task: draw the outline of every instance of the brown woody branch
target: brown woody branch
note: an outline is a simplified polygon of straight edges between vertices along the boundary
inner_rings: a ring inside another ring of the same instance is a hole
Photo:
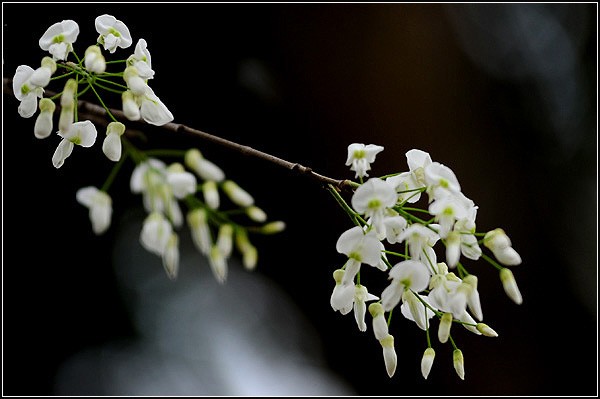
[[[297,163],[290,162],[270,154],[255,149],[249,146],[243,145],[182,124],[170,122],[158,128],[177,133],[185,133],[194,136],[237,152],[247,156],[261,159],[281,167],[301,174],[319,182],[325,185],[331,185],[341,191],[343,189],[350,189],[355,183],[349,180],[337,180],[320,174],[315,172],[310,168]],[[107,111],[102,106],[83,100],[78,100],[79,115],[101,125],[106,125],[109,123]],[[118,109],[109,108],[111,114],[117,119],[124,122],[128,121],[123,112]],[[13,95],[12,86],[12,80],[4,77],[4,94]],[[46,89],[45,94],[53,97],[56,93]],[[61,105],[57,103],[57,109]],[[127,129],[132,133],[132,129]],[[141,124],[146,122],[139,121]]]

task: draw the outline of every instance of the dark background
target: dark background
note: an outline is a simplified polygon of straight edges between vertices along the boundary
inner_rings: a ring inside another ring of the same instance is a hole
[[[462,331],[456,333],[465,357],[466,381],[460,381],[453,372],[448,345],[434,344],[438,354],[429,380],[422,380],[419,364],[425,345],[423,334],[411,323],[398,319],[395,336],[399,360],[396,375],[390,380],[385,373],[379,343],[358,333],[352,315],[343,317],[329,308],[333,272],[344,260],[335,250],[335,241],[351,225],[329,194],[315,182],[257,160],[187,137],[177,137],[149,128],[146,133],[156,144],[180,148],[197,146],[251,193],[271,218],[285,220],[289,228],[281,235],[255,238],[261,257],[256,272],[287,292],[317,332],[328,367],[361,395],[597,395],[597,4],[7,4],[3,3],[3,76],[11,78],[20,63],[36,67],[44,53],[36,44],[45,30],[55,22],[73,18],[82,30],[74,48],[81,54],[95,39],[94,17],[108,12],[126,23],[135,39],[146,38],[156,74],[150,86],[175,115],[175,121],[264,151],[335,178],[353,178],[345,164],[347,144],[359,142],[385,146],[373,167],[373,176],[406,170],[405,151],[418,147],[455,171],[464,193],[479,206],[477,229],[484,231],[503,226],[524,262],[513,270],[525,301],[518,307],[504,295],[496,271],[481,261],[469,266],[479,277],[485,319],[501,336],[484,340]],[[76,149],[59,171],[50,162],[58,140],[36,140],[33,134],[34,119],[19,118],[15,97],[3,95],[3,392],[7,395],[53,395],[58,367],[74,353],[116,339],[134,338],[136,331],[111,263],[116,228],[99,238],[92,235],[86,210],[74,201],[78,187],[101,184],[110,169],[97,144],[93,150]],[[113,185],[114,224],[140,206],[139,197],[129,194],[126,174]]]

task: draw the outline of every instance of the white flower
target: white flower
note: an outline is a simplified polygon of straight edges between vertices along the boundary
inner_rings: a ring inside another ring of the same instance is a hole
[[[183,165],[176,163],[172,163],[166,170],[166,181],[172,189],[173,194],[177,199],[182,199],[188,195],[196,193],[197,183],[194,175],[184,170]]]
[[[63,139],[59,144],[52,158],[52,162],[55,168],[59,168],[63,165],[65,160],[71,153],[75,144],[84,147],[91,147],[95,142],[97,136],[97,132],[95,127],[91,121],[87,120],[85,121],[77,122],[70,125],[68,131],[64,132],[59,131],[58,133]]]
[[[372,323],[375,337],[377,340],[381,340],[389,334],[388,329],[388,325],[384,313],[385,313],[381,304],[379,302],[370,304],[368,309],[373,319]]]
[[[107,50],[111,53],[115,52],[117,47],[126,48],[132,44],[132,39],[128,28],[123,22],[110,15],[105,14],[95,18],[95,26],[97,31],[100,35],[98,38],[98,42],[103,45],[105,50]]]
[[[385,227],[385,236],[387,240],[390,244],[401,242],[399,239],[400,235],[404,230],[407,226],[407,222],[405,218],[399,215],[394,216],[389,216],[385,217],[383,222]]]
[[[412,290],[405,290],[402,296],[401,314],[409,320],[414,321],[417,325],[417,326],[423,330],[427,330],[428,324],[428,320],[432,318],[435,314],[432,310],[425,306],[418,298],[429,304],[428,297],[418,294],[414,294]]]
[[[162,101],[156,96],[151,88],[147,86],[146,92],[140,98],[141,103],[140,110],[142,119],[148,123],[157,126],[161,126],[174,120],[174,116],[173,115]]]
[[[425,181],[427,185],[427,192],[429,193],[430,201],[441,198],[451,193],[459,193],[461,190],[460,185],[453,171],[448,167],[437,162],[433,162],[424,168],[425,176]]]
[[[385,288],[382,294],[382,306],[385,311],[390,311],[399,303],[405,290],[411,290],[418,293],[428,287],[430,276],[426,266],[422,262],[413,260],[406,260],[396,264],[389,272],[389,276],[392,280],[389,286]]]
[[[330,299],[330,304],[333,310],[339,312],[344,315],[350,312],[353,307],[355,291],[355,285],[352,283],[343,284],[343,280],[345,272],[343,269],[338,269],[333,272],[333,276],[335,283]]]
[[[397,194],[397,202],[404,202],[415,203],[421,198],[421,192],[420,188],[425,187],[417,181],[414,172],[404,172],[397,175],[391,176],[386,179],[389,184],[393,186]]]
[[[89,217],[92,224],[93,232],[98,235],[103,233],[110,227],[112,212],[112,202],[111,198],[107,193],[92,186],[88,186],[79,189],[76,193],[76,200],[89,209]]]
[[[340,253],[344,254],[348,256],[348,261],[346,264],[346,271],[343,283],[347,284],[353,281],[355,276],[359,272],[361,264],[365,263],[378,268],[381,256],[380,243],[376,236],[374,231],[370,231],[365,233],[361,227],[356,226],[344,232],[339,238],[336,244],[336,250]]]
[[[410,172],[414,175],[416,181],[421,187],[426,185],[425,173],[425,169],[432,163],[432,159],[428,153],[421,150],[415,149],[410,149],[405,155],[407,159],[407,163],[409,167]]]
[[[402,242],[406,241],[409,247],[411,258],[416,259],[420,258],[423,250],[428,247],[433,247],[439,239],[439,235],[431,229],[419,223],[414,223],[402,231],[398,238],[398,242]]]
[[[168,220],[159,212],[153,212],[148,215],[144,221],[142,230],[140,236],[140,241],[143,247],[150,252],[162,257],[166,250],[173,232],[172,227]]]
[[[154,158],[150,158],[145,161],[137,165],[133,171],[130,180],[130,188],[133,193],[142,193],[144,196],[144,206],[147,211],[157,211],[162,212],[164,209],[164,205],[160,195],[160,188],[164,183],[164,177],[166,166],[161,160]]]
[[[62,22],[56,23],[49,27],[39,40],[39,45],[42,50],[49,51],[55,60],[65,60],[69,52],[73,49],[72,45],[76,40],[79,33],[79,28],[77,23],[72,20],[63,20]]]
[[[366,331],[367,327],[365,322],[366,306],[366,301],[378,300],[378,297],[369,293],[367,289],[364,285],[357,284],[355,285],[354,302],[354,309],[355,319],[358,327],[360,331]]]
[[[86,69],[91,72],[98,74],[105,72],[106,68],[106,63],[105,58],[102,53],[100,48],[96,45],[92,45],[87,48],[85,52],[84,59],[84,64]]]
[[[351,165],[350,170],[351,170],[356,172],[355,177],[363,177],[368,176],[367,171],[371,169],[370,164],[374,162],[377,154],[382,151],[383,151],[384,147],[371,144],[366,145],[358,143],[348,145],[348,154],[346,163],[346,167]]]
[[[424,353],[421,362],[421,371],[424,378],[427,379],[433,364],[435,356],[435,352],[433,348],[429,347],[424,351]]]
[[[36,138],[41,139],[49,137],[52,131],[53,127],[53,114],[56,107],[55,103],[48,98],[42,98],[39,103],[40,113],[39,113],[34,126],[34,134]]]
[[[128,65],[130,65],[136,68],[139,74],[142,79],[152,79],[154,75],[154,72],[151,67],[151,58],[150,53],[147,48],[147,42],[143,39],[139,39],[136,45],[134,53],[127,60]]]
[[[453,193],[451,193],[435,200],[429,205],[429,213],[434,216],[440,227],[438,233],[441,238],[445,238],[452,229],[456,220],[466,218],[468,214],[466,208],[460,198]]]
[[[217,238],[216,245],[225,258],[227,258],[231,255],[233,247],[233,234],[234,230],[232,225],[225,223],[220,226],[218,232]]]
[[[105,139],[104,138],[102,149],[107,158],[115,162],[119,161],[121,157],[122,147],[120,135],[121,136],[125,133],[125,125],[120,122],[112,122],[108,124]]]
[[[203,157],[202,153],[198,149],[192,148],[185,153],[184,162],[186,166],[192,170],[201,178],[206,181],[222,182],[225,178],[225,174],[219,167],[210,161]]]
[[[512,247],[510,239],[506,234],[503,229],[499,228],[494,229],[494,230],[487,232],[484,238],[484,245],[491,250],[496,258],[501,264],[509,266],[519,265],[522,261],[520,255]]]
[[[251,206],[246,208],[245,207],[245,212],[251,220],[261,223],[266,221],[267,219],[267,214],[260,208],[254,205]],[[210,182],[205,183],[206,184]]]
[[[380,340],[379,341],[383,349],[383,355],[387,373],[390,378],[394,375],[396,369],[397,363],[397,356],[394,347],[394,337],[389,334]]]
[[[393,187],[385,181],[378,178],[370,178],[367,182],[358,187],[352,197],[351,202],[352,206],[359,214],[363,214],[370,219],[371,224],[375,227],[376,231],[381,234],[385,234],[384,216],[387,208],[392,208],[396,203],[397,196]]]
[[[38,104],[37,100],[43,96],[44,88],[32,84],[30,80],[34,72],[32,68],[26,65],[21,65],[17,67],[13,80],[13,92],[15,96],[20,102],[18,109],[19,114],[21,117],[28,118],[34,115],[37,110]]]

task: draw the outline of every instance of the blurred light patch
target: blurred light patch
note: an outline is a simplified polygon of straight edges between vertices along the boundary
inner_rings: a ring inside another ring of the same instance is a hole
[[[181,261],[179,278],[174,282],[168,280],[159,258],[144,251],[138,243],[143,215],[138,214],[122,224],[115,249],[114,264],[126,303],[131,305],[131,313],[140,336],[138,340],[111,342],[101,347],[86,349],[64,363],[57,376],[55,393],[59,395],[211,395],[244,396],[291,395],[354,395],[353,390],[326,368],[317,336],[312,327],[285,294],[259,274],[248,272],[233,258],[229,266],[229,276],[225,285],[219,285],[212,275],[208,263],[195,250],[188,235],[182,234],[180,241]]]

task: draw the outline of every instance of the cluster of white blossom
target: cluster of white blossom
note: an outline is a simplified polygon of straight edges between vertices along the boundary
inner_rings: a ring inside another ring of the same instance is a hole
[[[113,212],[112,199],[107,191],[125,159],[131,159],[135,164],[130,180],[131,193],[142,194],[144,208],[148,213],[140,233],[140,244],[149,251],[161,257],[168,278],[176,278],[179,266],[179,229],[185,224],[181,204],[187,209],[187,223],[196,246],[209,260],[216,279],[222,283],[227,278],[227,261],[233,251],[234,244],[243,256],[243,264],[251,271],[257,264],[257,251],[248,238],[248,233],[271,234],[282,231],[285,227],[283,222],[267,222],[267,214],[254,204],[254,198],[232,180],[226,179],[223,171],[195,148],[186,151],[164,150],[162,156],[180,156],[180,161],[167,164],[159,158],[162,150],[154,150],[153,154],[139,149],[125,137],[126,126],[117,120],[100,95],[102,91],[120,94],[123,114],[130,121],[143,121],[158,127],[173,121],[173,116],[147,83],[155,75],[146,41],[139,39],[132,54],[125,59],[110,61],[112,65],[121,65],[120,71],[108,72],[103,49],[111,54],[131,46],[133,42],[128,26],[113,16],[104,14],[95,19],[95,28],[99,35],[95,44],[86,48],[83,59],[77,55],[73,46],[79,34],[79,26],[75,21],[65,20],[50,26],[39,40],[39,47],[51,54],[42,58],[40,67],[35,70],[27,65],[19,65],[13,79],[13,91],[20,104],[17,111],[23,118],[31,118],[39,110],[34,129],[35,137],[41,139],[49,137],[54,129],[54,114],[59,100],[60,110],[57,133],[61,139],[52,158],[53,167],[60,168],[76,146],[91,147],[96,143],[97,131],[91,120],[79,120],[78,99],[88,91],[92,92],[112,120],[107,126],[102,151],[110,161],[115,162],[113,170],[102,187],[88,186],[77,190],[76,200],[89,209],[89,216],[94,234],[103,234],[109,229]],[[61,91],[51,97],[44,97],[45,89],[51,82],[66,79]],[[236,209],[221,209],[221,191]],[[231,215],[244,214],[246,221],[233,220]],[[75,61],[68,60],[71,53]],[[56,77],[57,70],[64,72]]]
[[[401,314],[426,332],[427,346],[422,358],[421,369],[424,378],[428,378],[435,355],[430,339],[431,319],[439,319],[438,338],[441,343],[451,342],[453,348],[453,363],[459,378],[464,379],[463,355],[450,334],[452,324],[459,324],[474,334],[494,337],[498,334],[484,322],[476,275],[469,273],[460,261],[461,256],[471,260],[484,259],[499,270],[500,278],[506,293],[517,305],[523,301],[511,270],[505,267],[521,264],[521,259],[505,232],[500,228],[480,233],[476,231],[477,205],[463,194],[457,178],[451,168],[432,160],[427,152],[415,149],[406,152],[408,171],[379,178],[372,177],[363,182],[377,154],[383,150],[382,146],[353,143],[348,148],[347,164],[360,180],[348,205],[334,187],[329,188],[356,225],[342,233],[336,244],[337,252],[348,256],[344,266],[333,273],[335,284],[330,301],[332,309],[345,315],[353,310],[359,331],[367,331],[365,319],[367,307],[372,317],[372,326],[375,337],[381,344],[387,373],[391,378],[395,373],[397,362],[393,336],[390,332],[392,311],[399,305]],[[390,283],[378,297],[369,292],[360,274],[363,263],[384,273]],[[426,210],[415,207],[423,193],[428,197]],[[445,262],[439,260],[435,248],[437,243],[442,243]],[[494,259],[483,252],[481,244],[492,252]],[[395,244],[402,244],[399,252],[388,249]]]

